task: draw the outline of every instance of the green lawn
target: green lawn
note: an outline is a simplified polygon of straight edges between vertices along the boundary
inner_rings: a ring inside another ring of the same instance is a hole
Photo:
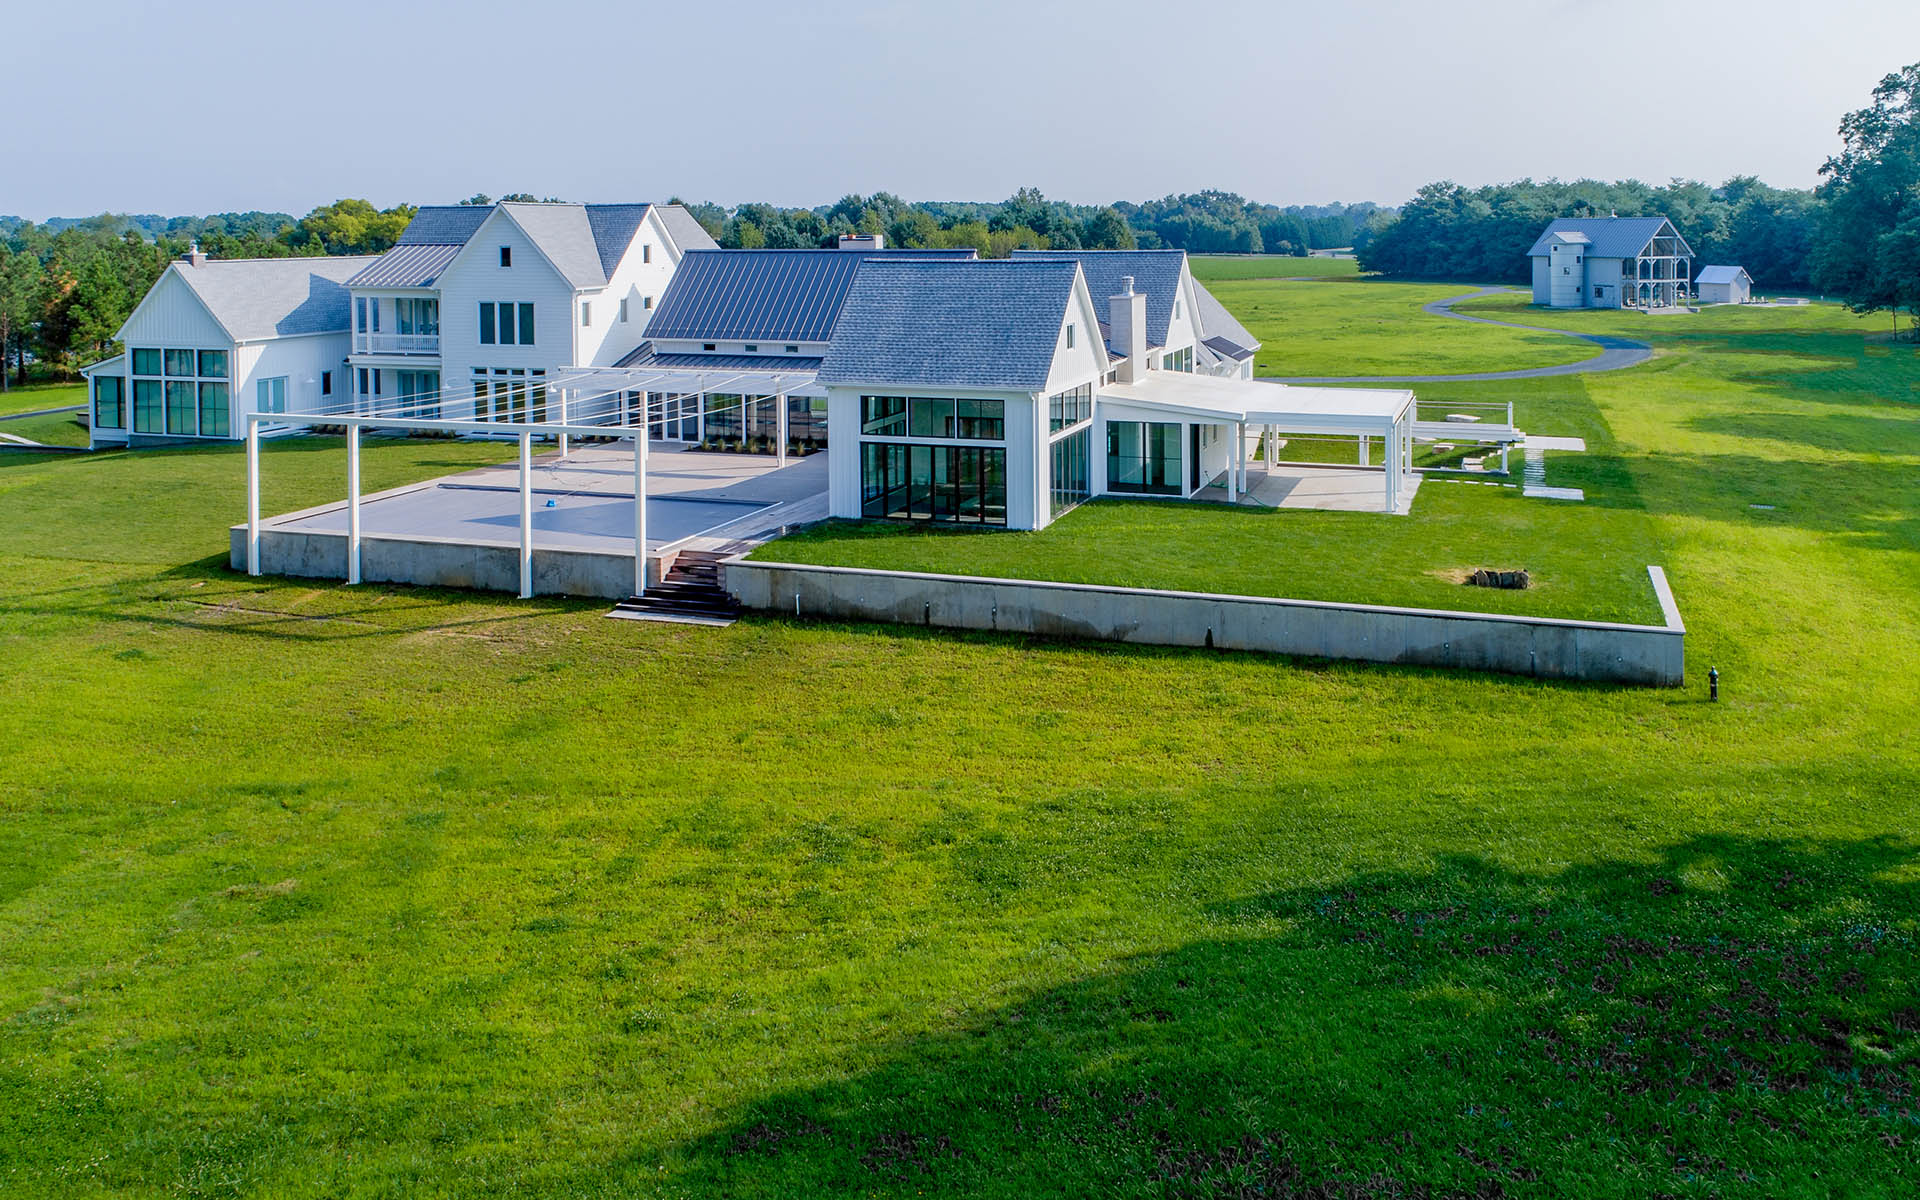
[[[1240,279],[1279,279],[1313,277],[1352,277],[1359,273],[1357,261],[1351,258],[1300,257],[1276,255],[1189,255],[1189,264],[1195,279],[1210,285],[1216,281]]]
[[[14,435],[47,445],[86,447],[89,442],[88,428],[79,420],[86,414],[78,412],[66,412],[14,418],[0,418],[0,432]]]
[[[1232,279],[1208,284],[1212,292],[1263,344],[1255,363],[1258,375],[1289,377],[1450,374],[1523,368],[1575,362],[1601,353],[1594,345],[1546,332],[1533,332],[1460,321],[1420,311],[1425,303],[1471,292],[1473,285],[1386,282],[1370,278],[1298,282],[1275,279]]]
[[[1912,357],[1866,355],[1856,333],[1667,335],[1649,366],[1589,379],[1556,420],[1608,434],[1615,452],[1566,459],[1602,497],[1582,512],[1644,523],[1671,572],[1689,625],[1690,686],[1665,692],[1246,656],[755,619],[721,630],[607,621],[599,604],[238,577],[225,570],[227,526],[240,515],[241,455],[230,449],[0,459],[0,1036],[0,1193],[27,1196],[986,1196],[1443,1195],[1904,1197],[1915,1193],[1920,979],[1920,432]],[[268,512],[340,494],[338,442],[269,446]],[[369,490],[474,464],[499,447],[396,441],[367,448]],[[1706,665],[1722,669],[1722,702],[1705,702]]]
[[[10,387],[6,392],[0,392],[0,418],[11,414],[87,403],[86,385],[82,383],[60,384],[32,383],[25,387]]]

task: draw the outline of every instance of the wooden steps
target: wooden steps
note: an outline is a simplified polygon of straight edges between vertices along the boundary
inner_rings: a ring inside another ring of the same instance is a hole
[[[683,551],[678,554],[664,579],[648,588],[644,597],[630,597],[618,604],[608,616],[624,619],[652,620],[725,626],[734,622],[743,611],[737,600],[720,585],[721,555],[703,551]]]

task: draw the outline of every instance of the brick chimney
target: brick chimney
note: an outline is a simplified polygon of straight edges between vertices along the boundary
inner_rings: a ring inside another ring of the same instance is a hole
[[[1110,341],[1117,352],[1126,356],[1118,366],[1118,382],[1133,383],[1143,379],[1148,368],[1146,332],[1146,297],[1135,290],[1133,276],[1123,276],[1121,282],[1121,292],[1110,298]]]

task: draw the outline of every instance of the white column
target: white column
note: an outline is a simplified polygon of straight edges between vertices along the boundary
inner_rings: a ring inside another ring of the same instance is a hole
[[[253,414],[248,414],[246,440],[247,482],[247,542],[246,569],[249,576],[261,575],[260,556],[260,499],[259,424]]]
[[[1395,511],[1397,500],[1397,449],[1394,436],[1390,431],[1383,439],[1384,460],[1383,467],[1385,512],[1391,513]],[[1361,441],[1363,446],[1367,443],[1367,438],[1363,437]]]
[[[1370,440],[1367,436],[1363,435],[1358,438],[1358,463],[1363,466],[1368,465],[1370,460],[1369,445]]]
[[[569,388],[562,387],[557,389],[558,417],[558,423],[562,426],[568,425],[568,398]],[[569,452],[569,435],[563,431],[558,436],[558,453],[561,459],[566,458]],[[549,398],[550,403],[554,400],[554,396],[550,393]]]
[[[519,434],[519,564],[520,598],[530,598],[533,594],[532,538],[531,441],[531,433],[524,430]]]
[[[1235,456],[1239,479],[1239,490],[1244,492],[1247,485],[1247,465],[1246,428],[1244,420],[1234,424],[1235,436],[1234,440]]]
[[[1236,503],[1238,498],[1237,483],[1237,471],[1236,466],[1238,455],[1230,450],[1227,466],[1226,480],[1227,499],[1229,503]],[[1231,428],[1239,428],[1236,422]]]
[[[348,426],[348,542],[347,583],[358,585],[361,581],[360,447],[360,427],[357,422]]]
[[[777,466],[782,467],[786,466],[789,425],[787,398],[783,392],[774,396],[777,412],[776,428],[777,432]]]
[[[645,469],[647,449],[647,431],[643,428],[636,431],[634,441],[634,506],[635,596],[645,595],[647,579],[645,491]]]

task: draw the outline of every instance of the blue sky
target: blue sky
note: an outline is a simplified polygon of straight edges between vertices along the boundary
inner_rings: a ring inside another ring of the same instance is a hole
[[[1283,2],[764,3],[419,2],[340,9],[202,0],[29,0],[9,15],[0,102],[11,116],[0,138],[0,212],[39,218],[114,210],[173,214],[260,208],[298,213],[345,194],[387,205],[520,190],[578,200],[706,199],[812,205],[884,188],[914,199],[999,199],[1028,184],[1054,197],[1088,204],[1216,187],[1277,203],[1405,199],[1420,183],[1444,177],[1474,184],[1525,177],[1708,178],[1751,172],[1779,185],[1812,185],[1843,112],[1863,105],[1879,77],[1920,56],[1920,4],[1842,0],[1326,0]],[[1625,62],[1662,45],[1670,86],[1650,67],[1633,90]]]

